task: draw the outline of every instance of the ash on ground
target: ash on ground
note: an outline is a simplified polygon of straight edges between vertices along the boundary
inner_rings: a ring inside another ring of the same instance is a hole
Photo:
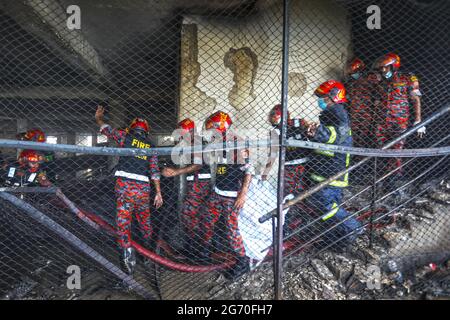
[[[450,214],[449,210],[450,200],[450,179],[431,182],[420,187],[424,192],[421,196],[410,200],[408,204],[389,215],[392,222],[381,228],[373,230],[371,239],[368,231],[359,237],[353,246],[339,252],[328,250],[316,253],[305,253],[284,259],[282,289],[284,299],[420,299],[450,299]],[[232,283],[228,283],[213,297],[217,299],[273,299],[273,263],[266,263]],[[390,199],[385,202],[389,208],[396,207],[398,199]],[[220,275],[217,281],[223,282]]]

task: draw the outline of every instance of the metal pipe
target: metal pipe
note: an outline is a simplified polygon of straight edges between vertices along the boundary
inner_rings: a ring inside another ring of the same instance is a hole
[[[450,111],[450,105],[447,105],[424,121],[411,128],[397,138],[387,144],[381,149],[360,148],[337,146],[301,140],[293,141],[287,141],[285,146],[293,146],[311,149],[318,149],[342,153],[348,153],[356,155],[360,155],[390,157],[409,157],[430,156],[446,154],[450,154],[450,147],[445,147],[433,149],[413,149],[397,151],[395,150],[385,151],[390,147],[399,141],[407,137],[419,129]],[[147,149],[121,148],[99,147],[89,147],[66,144],[54,144],[5,139],[0,139],[0,147],[62,152],[92,154],[99,155],[138,156],[158,154],[159,155],[171,155],[173,148],[188,154],[193,152],[191,147],[162,147]],[[269,146],[271,142],[265,139],[263,140],[253,140],[243,143],[239,142],[236,147],[229,147],[223,148],[222,144],[212,144],[208,145],[208,149],[221,150],[252,148],[257,148],[263,146]]]
[[[166,155],[172,155],[172,153],[179,153],[188,154],[193,152],[191,147],[161,147],[146,149],[123,148],[103,147],[90,147],[67,144],[54,144],[5,139],[0,139],[0,147],[18,149],[28,149],[44,151],[64,152],[69,153],[79,153],[96,155],[115,156],[150,156],[156,154],[161,156]],[[403,157],[426,157],[450,154],[450,147],[395,150],[389,150],[369,148],[347,147],[300,140],[290,140],[284,145],[315,150],[321,150],[342,153],[348,153],[353,155],[387,157],[392,157],[396,158]],[[225,147],[220,144],[208,144],[207,151],[214,151],[253,148],[269,147],[271,143],[265,139],[260,140],[253,140],[243,143],[239,142],[233,147]],[[424,124],[421,123],[417,129]],[[279,146],[273,143],[272,146]]]
[[[0,187],[0,192],[23,193],[56,193],[57,189],[56,187],[2,187],[1,189]]]
[[[283,232],[284,218],[283,214],[284,184],[284,176],[286,144],[288,110],[287,112],[288,100],[288,78],[289,56],[289,12],[290,0],[283,0],[283,31],[282,54],[282,85],[281,89],[282,93],[281,100],[282,108],[281,123],[281,127],[279,139],[280,148],[279,149],[279,163],[277,189],[277,205],[276,212],[277,216],[276,223],[276,241],[274,241],[274,264],[275,300],[282,300],[282,276],[283,246]]]
[[[12,195],[5,192],[0,192],[0,198],[4,199],[25,212],[32,218],[46,227],[67,241],[79,250],[96,261],[98,263],[111,272],[139,294],[148,299],[155,300],[155,297],[140,284],[130,276],[125,273],[95,250],[66,229],[26,202]]]
[[[377,180],[376,175],[377,177],[377,162],[378,158],[374,157],[373,176],[372,194],[371,205],[371,211],[375,213],[376,208],[377,188]],[[371,222],[370,227],[369,234],[370,232],[369,239],[369,248],[372,248],[373,238],[373,213],[370,217],[370,222]]]
[[[375,157],[392,157],[397,158],[420,157],[426,157],[444,155],[450,154],[450,146],[435,148],[404,149],[400,150],[394,149],[384,150],[373,148],[345,147],[346,146],[328,145],[314,142],[297,140],[289,140],[286,145],[288,146],[304,148],[316,150],[323,150],[340,153],[348,153],[353,155],[357,155]]]
[[[328,185],[333,181],[337,179],[359,167],[371,159],[373,157],[368,157],[363,159],[359,162],[340,172],[336,174],[306,191],[297,196],[293,199],[286,202],[283,207],[285,209],[305,199],[315,193],[319,191]],[[433,121],[450,111],[450,105],[435,113],[420,124],[417,125],[409,129],[398,137],[389,142],[382,147],[383,150],[391,147],[400,141],[406,138],[416,132],[420,128],[425,125]],[[271,211],[260,218],[258,222],[263,223],[269,219],[275,213],[275,209]]]

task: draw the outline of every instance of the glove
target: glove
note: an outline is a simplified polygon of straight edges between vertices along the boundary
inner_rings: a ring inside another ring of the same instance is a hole
[[[418,135],[421,137],[426,133],[426,128],[427,127],[423,126],[417,130]],[[416,121],[415,123],[414,121],[414,126],[415,126],[420,123],[420,121]]]

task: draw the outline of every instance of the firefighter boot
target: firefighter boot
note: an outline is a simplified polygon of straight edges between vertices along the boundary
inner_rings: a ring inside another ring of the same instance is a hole
[[[133,275],[136,265],[136,256],[134,248],[130,247],[128,248],[124,248],[122,253],[122,257],[121,261],[122,267],[129,275]]]
[[[223,271],[223,274],[227,280],[234,282],[235,281],[239,278],[246,273],[250,271],[250,259],[245,256],[241,257],[241,256],[236,258],[236,263],[230,267],[230,268]]]

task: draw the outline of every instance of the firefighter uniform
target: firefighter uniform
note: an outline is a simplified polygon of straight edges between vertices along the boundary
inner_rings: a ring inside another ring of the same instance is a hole
[[[6,180],[6,185],[10,186],[19,187],[29,187],[48,186],[49,182],[45,171],[40,168],[35,171],[33,171],[18,164],[8,167],[6,171],[7,175]]]
[[[348,114],[343,104],[334,104],[322,111],[319,117],[320,124],[315,135],[312,140],[317,142],[352,147],[352,138]],[[343,196],[343,188],[348,187],[348,173],[342,177],[329,183],[329,185],[312,195],[308,200],[308,205],[313,209],[317,209],[322,215],[322,219],[325,227],[334,225],[348,217],[349,213],[343,208],[338,206],[341,204]],[[320,183],[339,172],[344,170],[349,167],[350,161],[350,154],[329,152],[331,151],[316,150],[311,154],[310,164],[308,168],[310,183]],[[337,227],[334,230],[327,240],[333,241],[340,237],[358,229],[361,224],[353,217],[347,220]],[[353,237],[349,239],[351,241]]]
[[[131,247],[131,225],[133,212],[135,214],[139,224],[144,239],[150,239],[152,235],[152,230],[150,222],[150,193],[149,176],[151,180],[160,180],[160,174],[158,164],[158,160],[156,155],[148,156],[120,157],[115,176],[117,177],[115,186],[117,213],[116,221],[119,245],[124,249]],[[129,148],[143,148],[147,149],[152,147],[150,140],[145,136],[122,130],[114,129],[110,126],[105,124],[101,127],[100,132],[115,141],[120,147]]]
[[[375,75],[362,73],[358,79],[349,78],[345,84],[349,101],[348,108],[351,121],[351,125],[353,141],[353,145],[356,147],[373,148],[377,146],[376,133],[377,113],[374,104],[374,96],[375,84],[377,80]]]
[[[304,181],[305,164],[307,161],[307,150],[300,148],[290,146],[286,148],[285,163],[285,184],[284,195],[293,194],[294,196],[305,190]],[[305,139],[304,129],[301,119],[293,119],[287,128],[287,140],[301,140]]]
[[[205,229],[204,240],[206,244],[209,244],[214,234],[214,228],[220,217],[224,217],[225,221],[225,236],[231,247],[238,257],[245,257],[245,250],[242,238],[239,232],[238,223],[238,219],[239,211],[234,208],[235,202],[242,185],[245,174],[253,174],[253,170],[250,164],[238,164],[237,150],[230,150],[228,151],[220,152],[221,156],[217,159],[216,172],[216,178],[214,186],[208,205],[208,212],[203,219],[203,226]]]
[[[36,151],[32,150],[24,150],[18,155],[18,160],[15,164],[11,166],[6,169],[7,173],[6,182],[7,185],[17,187],[26,187],[24,186],[33,187],[40,186],[47,187],[51,185],[51,184],[42,165],[44,161],[44,156],[40,153]]]
[[[183,202],[181,215],[182,223],[187,233],[192,240],[201,233],[200,227],[201,228],[200,222],[202,211],[207,209],[207,201],[209,198],[211,191],[211,172],[210,166],[204,163],[202,156],[202,154],[197,155],[193,152],[191,158],[193,164],[201,164],[201,168],[197,171],[186,176],[186,194]],[[194,141],[202,141],[201,137],[197,137]]]
[[[410,109],[410,97],[422,95],[419,89],[419,82],[416,76],[410,73],[403,73],[396,71],[390,79],[383,79],[378,85],[378,92],[381,103],[382,120],[378,123],[376,132],[378,145],[380,147],[403,133],[409,127]],[[388,158],[386,170],[390,171],[401,167],[402,163],[401,158]],[[403,140],[393,146],[394,149],[403,149],[405,141]],[[399,174],[402,174],[400,169]]]

